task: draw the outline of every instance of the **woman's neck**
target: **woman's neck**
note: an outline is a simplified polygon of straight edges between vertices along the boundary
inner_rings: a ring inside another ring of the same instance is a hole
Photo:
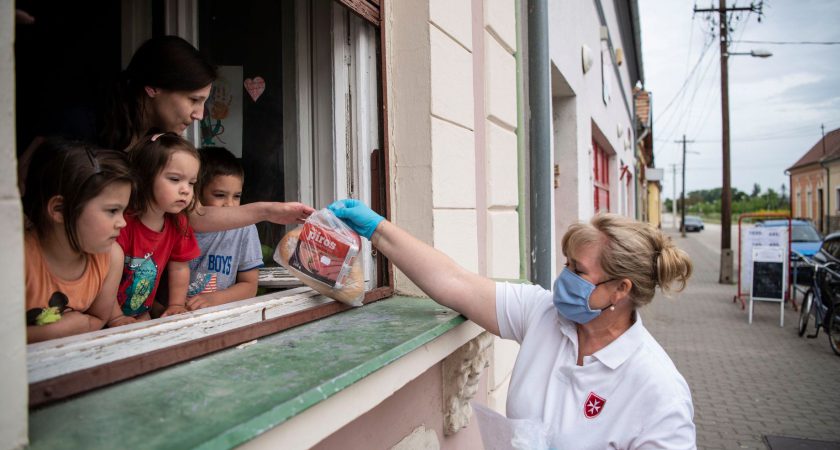
[[[165,212],[154,207],[150,207],[143,213],[139,217],[140,221],[148,228],[154,231],[159,232],[163,231],[165,220]]]
[[[597,318],[586,324],[577,324],[578,348],[578,365],[582,365],[584,356],[590,356],[600,350],[607,346],[614,341],[631,327],[634,321],[634,310],[619,307],[612,311],[607,310],[601,313]]]
[[[52,230],[48,231],[40,242],[41,251],[44,259],[51,273],[59,278],[70,281],[78,279],[83,274],[86,269],[86,255],[82,252],[72,249],[62,226],[57,223]]]

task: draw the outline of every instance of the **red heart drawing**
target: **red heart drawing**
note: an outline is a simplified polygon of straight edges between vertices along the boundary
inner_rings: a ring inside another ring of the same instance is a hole
[[[255,103],[263,93],[265,89],[265,80],[259,76],[255,76],[257,77],[245,79],[243,84],[247,92]]]

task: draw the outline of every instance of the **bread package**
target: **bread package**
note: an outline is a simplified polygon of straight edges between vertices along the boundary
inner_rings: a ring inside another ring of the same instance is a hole
[[[357,234],[326,208],[312,214],[302,226],[287,233],[279,243],[274,254],[274,259],[305,284],[323,295],[352,306],[361,306],[364,295],[364,279],[360,261],[358,255],[361,248],[361,240]]]

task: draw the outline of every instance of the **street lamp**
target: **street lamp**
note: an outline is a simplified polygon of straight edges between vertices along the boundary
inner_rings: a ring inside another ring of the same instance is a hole
[[[730,138],[729,115],[728,80],[728,55],[748,55],[754,57],[766,58],[772,56],[771,52],[764,50],[753,50],[749,52],[728,52],[727,26],[724,19],[720,25],[721,95],[722,119],[722,170],[723,174],[721,208],[721,246],[719,283],[733,284],[733,254],[731,242],[731,189],[730,166]],[[725,2],[721,0],[721,16],[725,19]]]
[[[727,52],[725,56],[734,55],[745,55],[762,58],[767,58],[773,56],[773,53],[767,50],[761,49],[755,49],[748,52]]]

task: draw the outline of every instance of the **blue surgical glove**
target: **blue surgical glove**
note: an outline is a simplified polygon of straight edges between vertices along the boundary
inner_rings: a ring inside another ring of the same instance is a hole
[[[355,199],[343,199],[332,203],[328,207],[337,217],[341,219],[356,232],[361,235],[370,240],[378,225],[384,218],[370,209],[365,203]]]

